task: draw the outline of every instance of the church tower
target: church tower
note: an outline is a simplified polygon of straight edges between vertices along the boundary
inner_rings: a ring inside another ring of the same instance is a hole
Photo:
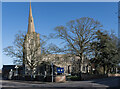
[[[24,71],[25,75],[31,75],[35,74],[37,65],[38,62],[41,54],[40,41],[39,34],[35,32],[34,22],[32,14],[31,1],[30,4],[29,13],[28,24],[28,28],[27,33],[24,40],[23,55],[23,59]]]

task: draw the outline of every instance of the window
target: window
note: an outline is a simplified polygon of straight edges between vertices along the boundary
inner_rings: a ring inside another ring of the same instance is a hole
[[[85,66],[83,66],[83,71],[85,71]]]

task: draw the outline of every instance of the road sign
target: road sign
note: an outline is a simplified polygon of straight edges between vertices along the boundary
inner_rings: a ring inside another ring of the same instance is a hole
[[[62,68],[58,67],[57,69],[57,73],[64,73],[64,68]]]

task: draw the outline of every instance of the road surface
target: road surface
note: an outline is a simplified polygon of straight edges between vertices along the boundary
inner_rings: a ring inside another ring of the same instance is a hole
[[[48,82],[50,83],[46,82],[48,83],[44,82],[26,81],[20,81],[2,80],[0,83],[1,84],[2,84],[3,89],[25,89],[23,88],[28,89],[58,89],[56,88],[61,89],[65,89],[63,88],[68,89],[66,88],[71,89],[75,88],[79,89],[78,88],[84,89],[88,88],[86,89],[94,89],[92,88],[97,89],[108,89],[110,87],[118,87],[114,89],[117,89],[118,88],[120,89],[120,81],[120,77],[108,77],[110,78],[97,79],[86,81],[68,81],[64,83],[54,83]]]

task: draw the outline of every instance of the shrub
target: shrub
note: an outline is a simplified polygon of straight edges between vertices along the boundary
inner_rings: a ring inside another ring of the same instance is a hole
[[[77,76],[67,76],[67,80],[76,81],[80,81],[81,79],[81,77]]]

